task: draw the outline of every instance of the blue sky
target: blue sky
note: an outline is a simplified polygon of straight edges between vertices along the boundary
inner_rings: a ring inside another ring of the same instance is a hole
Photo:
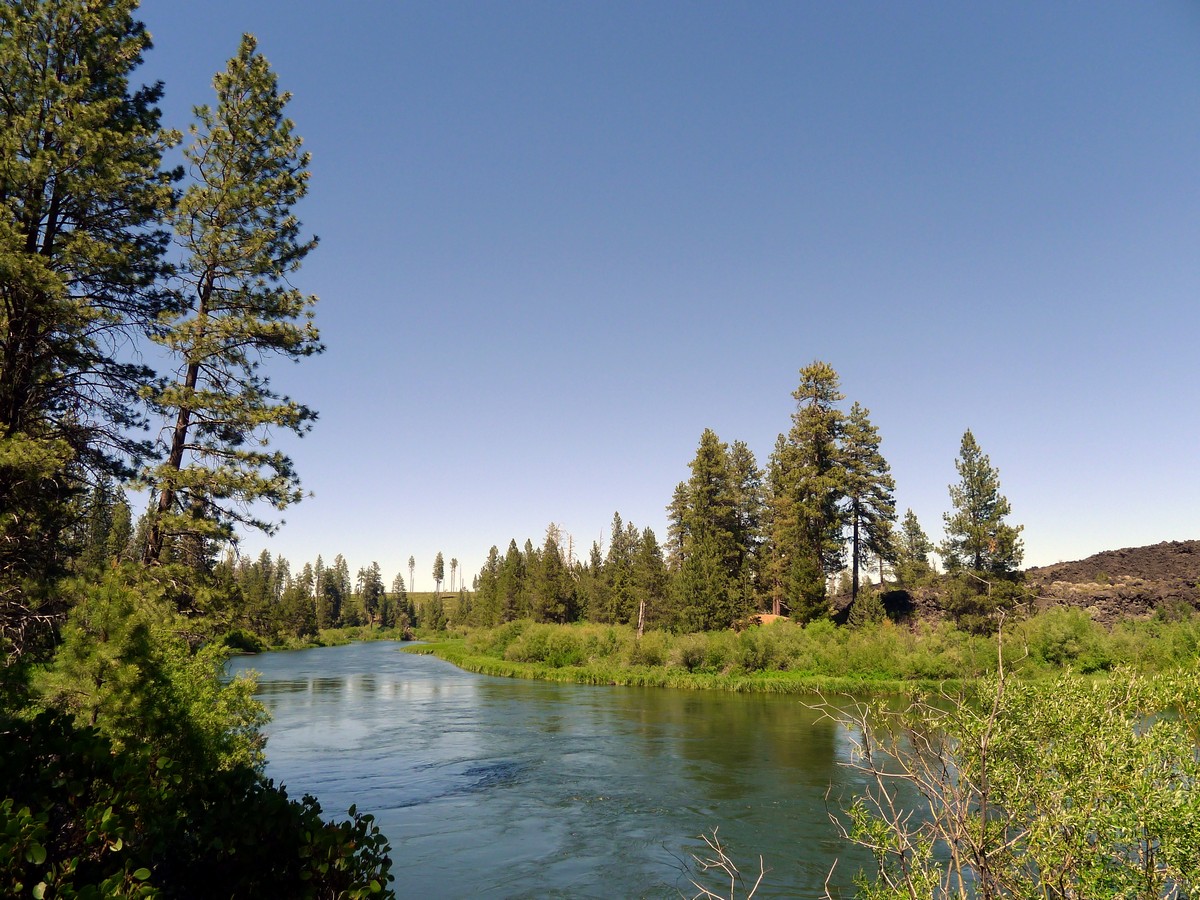
[[[998,469],[1033,566],[1124,546],[1200,537],[1197,335],[1200,331],[1200,6],[1181,2],[1102,3],[324,2],[289,0],[145,1],[141,13],[156,41],[140,74],[166,82],[165,118],[181,128],[247,30],[295,97],[288,110],[313,157],[311,191],[298,212],[322,242],[294,281],[318,296],[325,355],[274,370],[274,385],[321,412],[312,435],[286,444],[312,497],[289,511],[276,538],[245,537],[245,553],[268,547],[298,564],[343,552],[354,569],[377,559],[389,580],[416,557],[416,589],[430,589],[434,553],[457,558],[470,579],[492,544],[541,539],[551,521],[572,535],[581,554],[605,532],[614,511],[665,536],[665,508],[707,426],[727,441],[745,440],[763,465],[790,416],[800,367],[822,358],[839,371],[846,396],[869,407],[897,481],[897,499],[939,540],[961,434],[969,427]]]

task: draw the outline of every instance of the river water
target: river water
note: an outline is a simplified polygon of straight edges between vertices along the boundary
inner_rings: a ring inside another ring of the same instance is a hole
[[[238,658],[229,667],[259,671],[259,696],[269,709],[267,774],[296,797],[312,792],[330,817],[344,816],[351,803],[373,815],[391,843],[398,897],[561,897],[565,898],[690,897],[696,893],[686,863],[704,848],[698,836],[715,828],[752,885],[762,853],[768,872],[756,897],[819,898],[828,877],[834,896],[852,896],[851,876],[871,860],[839,839],[827,812],[848,801],[863,785],[844,765],[851,749],[847,733],[799,697],[555,684],[468,674],[436,658],[398,652],[403,643],[377,642]]]

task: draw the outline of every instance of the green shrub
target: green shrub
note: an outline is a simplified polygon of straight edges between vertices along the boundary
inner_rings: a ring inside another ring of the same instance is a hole
[[[184,898],[277,896],[298,897],[389,895],[390,848],[370,818],[351,811],[349,822],[326,823],[314,797],[295,802],[252,769],[241,765],[224,770],[190,766],[159,754],[151,742],[117,748],[94,728],[79,728],[59,712],[45,711],[30,720],[0,717],[0,795],[0,896],[141,897],[160,895]]]
[[[1048,610],[1022,623],[1022,630],[1031,653],[1052,668],[1073,667],[1084,673],[1110,668],[1111,661],[1106,650],[1107,635],[1100,626],[1095,625],[1086,612],[1077,608],[1056,607]]]
[[[635,666],[663,666],[668,660],[670,653],[665,633],[655,631],[644,633],[640,640],[635,640],[627,650],[628,664]]]
[[[867,900],[905,900],[912,897],[987,897],[1172,898],[1193,896],[1200,885],[1200,793],[1194,789],[1200,774],[1195,735],[1200,724],[1200,677],[1193,670],[1151,679],[1122,670],[1102,680],[1064,674],[1050,683],[1009,678],[987,680],[961,696],[916,703],[905,712],[861,705],[853,714],[831,709],[849,728],[856,751],[848,764],[867,774],[870,788],[858,794],[847,813],[849,838],[874,855],[879,878],[859,881],[859,895]]]
[[[737,635],[729,631],[710,632],[705,636],[707,644],[705,659],[705,666],[717,672],[723,672],[736,664],[738,653]]]
[[[586,648],[589,659],[607,660],[619,655],[621,648],[621,641],[615,628],[611,626],[592,626],[587,636]]]
[[[508,647],[519,638],[530,623],[526,620],[517,620],[489,629],[479,629],[472,631],[467,639],[467,646],[473,652],[482,655],[503,658]]]
[[[223,645],[232,652],[238,652],[254,654],[260,653],[265,649],[263,641],[257,636],[240,629],[234,629],[226,634],[222,640]]]
[[[885,609],[879,592],[867,589],[859,592],[852,604],[849,612],[848,623],[851,627],[859,628],[880,622],[885,616]]]
[[[708,642],[703,634],[690,634],[682,636],[676,640],[674,649],[671,656],[671,664],[691,672],[704,668],[707,660],[708,650]]]

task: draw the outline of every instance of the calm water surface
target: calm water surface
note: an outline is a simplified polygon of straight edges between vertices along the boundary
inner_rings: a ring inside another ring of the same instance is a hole
[[[764,855],[769,871],[759,897],[819,898],[835,857],[841,857],[830,883],[836,896],[851,896],[850,877],[870,860],[842,844],[828,820],[826,794],[834,808],[862,787],[841,765],[849,754],[848,735],[796,697],[570,685],[493,678],[464,672],[436,658],[397,652],[402,643],[378,642],[239,658],[230,668],[260,671],[259,695],[270,711],[267,773],[296,797],[312,792],[330,817],[343,816],[351,804],[373,815],[391,841],[398,896],[616,898],[693,896],[684,862],[703,847],[696,836],[717,827],[744,872],[757,872],[757,854]]]

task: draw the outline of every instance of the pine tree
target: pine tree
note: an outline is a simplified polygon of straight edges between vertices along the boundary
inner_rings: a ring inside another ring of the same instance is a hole
[[[391,591],[388,596],[392,610],[392,621],[391,626],[403,630],[411,627],[413,622],[409,615],[409,608],[410,604],[405,581],[401,573],[397,573],[393,581]]]
[[[567,622],[571,617],[574,605],[568,573],[562,560],[559,529],[552,523],[548,528],[544,544],[532,576],[532,610],[535,620],[545,622]]]
[[[737,569],[743,582],[743,592],[748,600],[752,600],[760,582],[760,550],[762,545],[765,510],[763,475],[752,452],[744,442],[736,441],[729,446],[728,458],[729,480],[733,498],[734,516],[734,541],[738,555]]]
[[[79,559],[79,563],[84,571],[96,571],[105,567],[110,558],[110,550],[116,501],[114,486],[110,478],[102,476],[95,484],[86,504],[86,518],[83,524],[83,543]]]
[[[842,464],[845,470],[844,490],[847,504],[846,512],[851,534],[851,602],[859,596],[860,570],[869,554],[888,561],[894,558],[891,531],[896,516],[894,495],[895,485],[887,462],[880,452],[880,438],[877,430],[869,419],[869,412],[855,401],[845,423],[842,442]]]
[[[435,591],[440,597],[441,585],[445,572],[443,555],[440,550],[436,556],[432,571],[432,576],[435,583]]]
[[[237,54],[215,78],[216,107],[198,106],[192,144],[184,151],[192,179],[172,217],[178,241],[186,256],[179,273],[184,310],[155,337],[179,362],[174,378],[151,394],[152,405],[174,421],[167,436],[165,460],[145,474],[160,499],[144,559],[158,562],[166,538],[180,535],[196,540],[229,538],[235,523],[271,532],[276,526],[256,514],[252,505],[263,501],[279,511],[300,500],[302,493],[290,459],[281,452],[268,450],[268,431],[279,428],[303,434],[316,416],[310,409],[274,392],[261,366],[263,357],[301,358],[322,351],[311,313],[316,299],[292,287],[290,279],[317,241],[303,238],[293,208],[307,192],[308,158],[283,111],[290,95],[278,91],[276,78],[250,35],[244,35]]]
[[[608,608],[606,593],[604,562],[601,547],[599,541],[592,541],[587,561],[581,566],[578,581],[579,606],[584,617],[589,621],[598,622],[610,621],[606,618]]]
[[[619,512],[615,512],[610,527],[610,545],[603,564],[605,607],[601,622],[628,624],[634,619],[636,608],[632,572],[637,540],[640,536],[636,530],[626,526]]]
[[[111,526],[108,539],[107,558],[111,563],[119,563],[131,559],[129,552],[133,531],[132,511],[124,490],[118,487],[115,492],[111,518]]]
[[[1009,525],[1003,521],[1011,512],[1010,504],[999,491],[999,475],[968,429],[963,435],[959,456],[955,463],[960,481],[949,487],[953,511],[944,515],[945,540],[938,549],[948,570],[954,571],[966,568],[976,573],[1007,577],[1016,571],[1022,559],[1023,549],[1019,535],[1023,527]]]
[[[930,573],[929,554],[934,550],[934,546],[922,528],[914,512],[908,508],[901,523],[897,543],[897,573],[902,583],[911,586]]]
[[[675,488],[671,502],[667,509],[668,519],[667,561],[672,571],[678,571],[684,559],[684,548],[686,541],[687,526],[685,521],[689,504],[687,482],[679,482]]]
[[[424,605],[425,615],[421,623],[426,628],[438,632],[444,631],[447,624],[444,603],[439,592]]]
[[[384,588],[381,569],[377,562],[372,562],[370,566],[359,570],[358,575],[358,591],[359,599],[368,625],[375,621],[379,614],[384,595]]]
[[[511,539],[498,575],[498,587],[500,622],[508,622],[517,619],[520,614],[521,597],[524,591],[525,571],[524,561],[515,539]]]
[[[739,479],[753,478],[754,466],[734,476],[729,449],[711,429],[704,429],[695,457],[690,464],[692,474],[686,485],[686,505],[683,511],[683,560],[676,583],[676,607],[681,618],[693,628],[698,626],[707,629],[727,627],[748,609],[748,563],[751,537],[743,532],[743,515],[737,506],[742,487],[735,482]]]
[[[415,584],[414,580],[416,564],[415,557],[410,555],[408,562],[408,567],[410,575],[408,583],[409,588],[415,591]]]
[[[841,502],[845,494],[845,471],[841,447],[846,418],[836,405],[843,399],[836,372],[827,363],[816,361],[800,371],[801,384],[793,394],[797,407],[789,434],[778,442],[770,465],[772,510],[773,567],[775,580],[795,617],[804,622],[828,613],[826,578],[842,568],[842,530],[844,519]]]
[[[639,608],[637,620],[637,629],[640,637],[646,627],[651,627],[661,624],[669,612],[664,608],[667,595],[668,580],[663,555],[653,530],[648,527],[642,531],[632,573],[636,592],[639,599]]]
[[[478,577],[476,596],[471,618],[471,624],[489,627],[499,624],[501,620],[501,607],[499,593],[499,574],[501,563],[498,546],[492,545]]]
[[[65,541],[73,521],[72,499],[96,473],[117,474],[149,448],[136,436],[144,420],[137,393],[152,375],[146,367],[130,363],[129,343],[154,323],[169,299],[161,289],[167,235],[158,224],[172,200],[172,175],[161,171],[162,154],[179,137],[159,126],[161,85],[131,90],[129,80],[151,43],[143,25],[133,19],[135,0],[12,0],[0,5],[0,569],[0,644],[14,640],[5,650],[18,653],[50,609],[34,616],[34,586],[47,586],[69,558]]]

